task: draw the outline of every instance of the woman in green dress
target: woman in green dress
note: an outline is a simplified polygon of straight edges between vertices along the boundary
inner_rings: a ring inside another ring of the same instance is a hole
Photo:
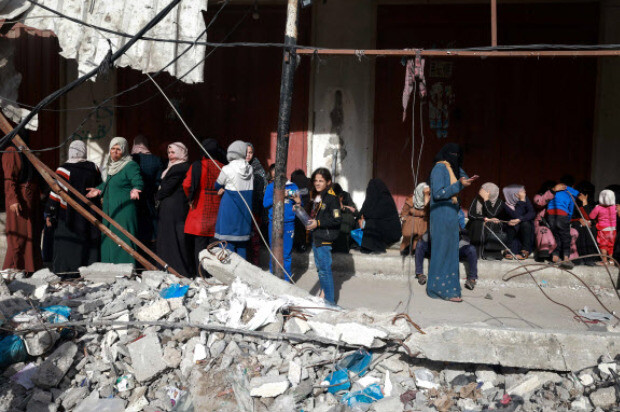
[[[122,226],[126,230],[134,236],[137,232],[137,209],[136,204],[143,187],[143,182],[138,164],[134,162],[128,151],[128,143],[124,137],[114,137],[110,143],[110,152],[106,167],[107,176],[104,182],[95,188],[90,188],[87,197],[91,198],[101,194],[103,201],[103,211]],[[135,263],[135,259],[121,248],[109,237],[103,235],[101,246],[101,261],[108,263]],[[110,228],[112,232],[118,236],[134,249],[135,244],[108,222],[104,221],[105,225]]]

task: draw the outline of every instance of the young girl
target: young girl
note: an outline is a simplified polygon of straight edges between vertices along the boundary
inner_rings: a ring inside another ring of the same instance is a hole
[[[313,204],[311,214],[311,219],[308,224],[307,229],[312,232],[312,246],[313,252],[323,296],[326,301],[335,305],[335,297],[334,284],[332,274],[332,258],[331,254],[332,242],[338,237],[340,228],[341,220],[340,203],[331,186],[331,174],[329,170],[325,168],[319,168],[313,172],[311,178],[314,188],[312,195],[313,199]]]
[[[602,263],[603,265],[607,264],[608,260],[607,256],[613,255],[614,246],[616,234],[616,214],[615,195],[613,191],[609,190],[603,190],[599,196],[599,204],[594,208],[590,214],[590,219],[597,221],[596,227],[598,232],[597,235],[597,242],[602,254]],[[609,264],[613,264],[610,260]]]

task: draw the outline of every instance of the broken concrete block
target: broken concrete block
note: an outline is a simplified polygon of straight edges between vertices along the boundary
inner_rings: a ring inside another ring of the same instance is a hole
[[[160,319],[171,312],[170,307],[168,303],[165,299],[159,299],[153,303],[149,305],[144,306],[138,310],[135,316],[137,320],[142,321],[155,321]]]
[[[46,402],[42,402],[31,398],[26,407],[26,412],[56,412],[58,408],[52,401]]]
[[[86,280],[96,283],[114,283],[117,278],[126,277],[131,277],[134,270],[134,264],[118,264],[97,262],[87,266],[78,268],[80,275]]]
[[[32,381],[38,386],[44,388],[49,388],[56,387],[60,382],[67,372],[72,364],[78,350],[77,345],[72,342],[66,342],[59,347],[43,362],[34,375]]]
[[[166,272],[156,271],[143,271],[140,276],[143,284],[153,289],[158,289],[162,283],[166,278],[168,274]]]
[[[516,395],[522,397],[524,397],[542,386],[544,383],[538,375],[528,375],[524,380],[517,384],[509,388],[505,391],[510,395]]]
[[[340,340],[352,345],[359,345],[367,347],[372,347],[376,338],[386,338],[389,334],[384,330],[370,327],[362,324],[350,322],[337,323],[335,324],[312,319],[308,320],[308,324],[318,336],[324,337],[336,341]]]
[[[177,349],[171,346],[166,346],[163,353],[164,361],[168,367],[174,369],[178,367],[181,362],[182,358],[182,352]]]
[[[60,337],[60,334],[55,330],[48,331],[41,331],[26,335],[24,339],[25,345],[29,355],[34,356],[41,356],[54,346]]]
[[[290,317],[284,325],[284,330],[286,333],[303,334],[307,333],[311,328],[305,320],[294,317]]]
[[[439,384],[436,383],[434,374],[430,370],[423,368],[419,369],[416,369],[414,372],[417,387],[419,388],[426,389],[439,388]]]
[[[611,409],[612,407],[617,405],[616,391],[614,387],[608,387],[606,388],[602,388],[595,391],[590,394],[590,399],[593,405],[598,408],[605,410]]]
[[[87,387],[71,387],[66,393],[62,402],[62,406],[67,410],[72,410],[75,406],[89,395],[89,391]]]
[[[404,410],[404,406],[398,397],[386,397],[372,404],[375,412],[401,412]]]
[[[148,381],[167,368],[164,361],[161,347],[158,338],[153,334],[149,334],[140,339],[127,345],[131,358],[131,364],[135,372],[136,379],[140,382]]]
[[[589,386],[593,384],[594,382],[594,378],[588,373],[584,372],[579,375],[579,377],[580,383],[584,386]]]
[[[581,396],[572,402],[571,403],[571,410],[578,411],[588,411],[592,409],[590,403],[585,397]]]
[[[301,382],[302,378],[302,367],[299,361],[298,360],[294,360],[289,363],[289,365],[288,378],[292,385],[296,386]]]
[[[612,374],[610,371],[617,372],[617,367],[615,363],[616,362],[606,362],[604,363],[600,363],[597,368],[601,376],[602,377],[606,377]]]
[[[287,376],[281,375],[274,376],[256,377],[250,381],[250,395],[253,397],[260,397],[271,398],[279,396],[289,388],[290,384]]]

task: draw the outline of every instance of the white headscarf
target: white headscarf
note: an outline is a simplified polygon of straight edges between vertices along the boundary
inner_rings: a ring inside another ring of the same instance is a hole
[[[494,207],[499,198],[499,187],[495,184],[491,182],[487,182],[480,187],[489,193],[489,200]],[[483,203],[479,198],[476,207],[476,212],[481,215],[483,208]]]
[[[425,205],[424,196],[424,190],[430,186],[427,183],[423,182],[419,183],[415,189],[414,194],[414,208],[420,210],[424,209]]]
[[[188,149],[183,143],[179,142],[175,142],[168,145],[168,149],[172,147],[177,154],[177,159],[169,161],[168,166],[163,172],[161,176],[163,179],[172,166],[188,161]]]
[[[602,191],[601,191],[599,195],[599,203],[604,206],[610,206],[615,205],[616,201],[615,197],[615,193],[612,191],[607,189]]]
[[[107,176],[112,176],[116,174],[122,170],[128,163],[132,161],[132,157],[128,152],[128,144],[126,139],[122,137],[115,137],[110,141],[109,150],[116,145],[120,147],[122,154],[120,159],[116,161],[113,161],[111,156],[108,157],[106,170]]]
[[[86,146],[84,142],[80,140],[74,140],[70,145],[68,151],[68,158],[67,163],[76,163],[86,161],[86,155],[87,151]]]

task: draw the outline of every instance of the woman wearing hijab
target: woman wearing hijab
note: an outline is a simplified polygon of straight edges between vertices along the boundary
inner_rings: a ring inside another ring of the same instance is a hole
[[[193,266],[190,262],[184,227],[188,211],[188,203],[182,185],[189,167],[188,161],[188,151],[185,145],[179,141],[169,145],[167,149],[169,162],[167,167],[162,174],[161,185],[154,199],[159,203],[158,212],[158,223],[156,249],[159,257],[185,277],[191,276]]]
[[[215,188],[222,197],[217,219],[215,237],[219,240],[227,241],[227,248],[246,259],[247,255],[247,249],[253,224],[251,213],[253,188],[253,179],[252,168],[246,160],[247,152],[247,143],[239,140],[232,143],[227,149],[227,159],[230,163],[223,167],[215,183]]]
[[[430,240],[433,251],[431,255],[428,274],[427,293],[431,298],[438,298],[455,302],[462,302],[459,275],[459,219],[458,215],[460,208],[458,194],[464,187],[469,187],[474,179],[470,179],[462,169],[463,157],[462,150],[458,144],[449,143],[442,148],[435,158],[435,163],[430,176]]]
[[[515,238],[519,239],[520,249],[506,251],[505,257],[512,260],[513,254],[509,252],[515,252],[516,258],[520,260],[526,259],[532,251],[533,229],[534,231],[533,221],[537,215],[531,202],[527,197],[525,186],[514,184],[505,187],[503,190],[504,200],[504,212],[508,219],[508,223],[505,227],[506,233],[506,245],[512,249]],[[516,250],[521,250],[517,254]]]
[[[156,231],[157,225],[157,211],[155,207],[155,196],[161,181],[161,176],[164,169],[164,165],[159,157],[151,153],[148,147],[148,140],[144,135],[139,135],[134,138],[131,154],[133,160],[139,165],[144,187],[137,204],[138,212],[138,221],[137,238],[144,244],[152,248],[157,235]]]
[[[500,221],[503,216],[503,203],[499,196],[499,187],[495,184],[491,182],[484,183],[470,206],[468,215],[469,217],[467,228],[470,234],[472,244],[477,248],[479,257],[484,259],[501,260],[504,255],[504,248],[497,238],[498,236],[504,244],[506,240],[501,221]]]
[[[360,212],[361,216],[360,221],[360,226],[363,230],[363,234],[361,248],[362,253],[386,253],[386,247],[394,243],[400,239],[401,233],[400,219],[398,213],[395,203],[389,190],[383,181],[379,179],[372,179],[369,183],[366,192],[366,196]]]
[[[403,220],[402,227],[402,240],[400,248],[401,255],[406,255],[415,253],[417,242],[428,229],[428,225],[429,213],[428,206],[430,202],[430,188],[426,182],[422,182],[415,187],[414,195],[406,199],[405,203],[401,212],[400,216]]]
[[[213,162],[205,153],[202,159],[194,162],[187,173],[183,182],[183,189],[189,202],[189,210],[184,229],[185,234],[189,236],[188,240],[193,249],[194,266],[197,274],[199,262],[198,254],[211,243],[215,234],[215,229],[221,198],[214,186],[221,169],[224,165],[220,157],[221,149],[216,139],[209,138],[202,141],[203,148],[214,158]]]
[[[107,175],[105,181],[95,188],[88,188],[87,197],[92,198],[102,195],[103,201],[103,211],[123,227],[126,231],[135,236],[137,232],[137,203],[144,186],[139,165],[133,161],[128,151],[128,144],[126,139],[122,137],[116,137],[111,140],[109,147],[109,156],[106,167]],[[135,259],[121,248],[109,237],[104,236],[101,243],[101,261],[108,263],[135,263]],[[131,247],[135,247],[132,241],[107,221],[103,221],[105,225]]]
[[[593,254],[598,254],[598,250],[595,241],[597,237],[597,232],[596,225],[591,222],[589,215],[596,206],[595,195],[595,187],[590,181],[582,181],[575,186],[575,189],[580,192],[577,198],[577,206],[574,210],[571,222],[571,228],[578,232],[576,243],[578,254],[582,256]],[[577,260],[574,264],[583,264],[587,266],[595,266],[599,259],[595,257],[589,257]]]
[[[54,251],[52,269],[54,273],[69,272],[76,272],[80,266],[87,266],[99,260],[100,253],[100,231],[71,207],[54,192],[50,192],[46,208],[47,219],[46,224],[50,227],[55,221],[57,225],[54,236]],[[100,171],[94,163],[86,160],[86,144],[79,139],[70,144],[68,152],[68,160],[57,169],[56,173],[82,194],[87,194],[87,188],[95,187],[102,183]],[[85,204],[70,194],[77,203],[88,208]]]
[[[269,183],[267,174],[255,154],[254,146],[250,142],[246,142],[247,145],[246,160],[252,168],[253,174],[253,186],[252,213],[257,222],[262,223],[263,219],[263,200],[266,188]],[[252,229],[252,233],[250,241],[250,254],[249,259],[251,263],[258,265],[260,252],[261,241],[260,236],[253,224]]]

